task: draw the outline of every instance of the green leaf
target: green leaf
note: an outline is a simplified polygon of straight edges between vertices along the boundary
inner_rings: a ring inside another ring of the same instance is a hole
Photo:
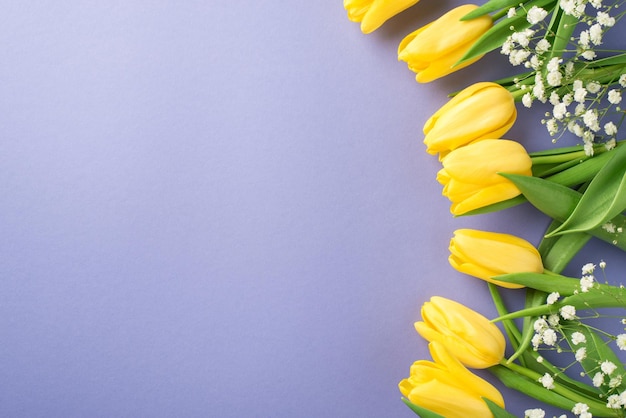
[[[572,259],[586,244],[590,239],[592,235],[582,232],[549,237],[544,237],[538,246],[538,250],[542,258],[544,268],[554,273],[560,273],[569,263]],[[559,221],[553,220],[546,231],[546,234],[548,234],[562,224]]]
[[[546,293],[557,292],[562,296],[569,296],[574,294],[576,290],[580,290],[580,280],[555,274],[545,273],[534,273],[528,272],[526,273],[515,273],[496,276],[492,279],[510,283],[514,283],[545,292]]]
[[[495,418],[516,418],[516,416],[510,413],[505,409],[501,407],[500,406],[489,399],[483,397],[482,400],[483,399],[492,413],[494,417]]]
[[[526,18],[526,10],[528,10],[533,6],[543,7],[546,10],[553,10],[556,4],[556,0],[532,0],[526,3],[525,9],[518,9],[516,16],[509,18],[504,18],[498,22],[475,42],[456,65],[470,59],[474,58],[501,47],[504,42],[512,33],[526,29],[531,25]]]
[[[600,226],[626,209],[626,146],[620,146],[610,153],[612,157],[593,179],[572,213],[562,224],[546,236],[551,236],[566,233],[586,231]]]
[[[503,210],[511,207],[516,206],[527,201],[525,197],[521,195],[512,198],[501,202],[496,203],[480,208],[467,212],[461,215],[455,215],[458,216],[469,216],[490,213]]]
[[[460,19],[463,21],[470,20],[479,17],[497,10],[506,9],[519,6],[521,2],[518,0],[490,0],[478,8],[469,13]]]
[[[565,186],[549,181],[535,177],[502,173],[501,175],[505,177],[514,183],[533,206],[550,217],[561,222],[568,218],[578,203],[581,198],[582,194]],[[626,251],[626,240],[599,227],[585,232],[591,235],[614,245],[618,248]],[[626,217],[619,215],[610,220],[613,224],[620,226],[626,225]]]
[[[445,418],[445,417],[413,403],[409,400],[403,397],[402,400],[412,411],[420,417],[423,418]]]

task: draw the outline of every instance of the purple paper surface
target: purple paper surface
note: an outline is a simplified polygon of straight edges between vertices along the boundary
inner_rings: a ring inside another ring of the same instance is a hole
[[[477,217],[453,218],[435,176],[441,164],[425,152],[421,130],[426,119],[447,100],[446,95],[475,82],[500,78],[511,71],[504,56],[494,52],[470,68],[430,84],[418,85],[404,63],[397,61],[396,49],[403,36],[461,2],[422,2],[367,36],[347,19],[341,1],[297,3],[277,0],[251,4],[240,0],[186,1],[112,1],[7,3],[0,14],[0,136],[3,140],[0,155],[0,416],[15,417],[410,417],[396,386],[415,360],[429,358],[426,344],[413,329],[421,304],[435,294],[457,300],[492,318],[496,315],[485,283],[453,271],[447,261],[449,239],[456,228],[474,228],[515,234],[537,244],[549,220],[528,205]],[[519,121],[506,137],[520,141],[530,152],[552,146],[539,120],[546,108],[520,108]],[[582,263],[607,261],[607,274],[617,281],[626,267],[624,253],[593,240],[566,272],[578,276]],[[516,415],[539,403],[503,388],[506,403]]]

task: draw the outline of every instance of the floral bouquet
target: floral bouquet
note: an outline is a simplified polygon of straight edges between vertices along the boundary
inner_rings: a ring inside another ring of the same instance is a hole
[[[490,0],[481,5],[461,5],[406,36],[398,46],[398,57],[416,74],[417,83],[428,83],[468,66],[490,53],[507,55],[512,74],[503,79],[471,84],[459,92],[451,92],[451,99],[428,119],[423,130],[427,153],[438,157],[442,167],[435,175],[450,203],[453,217],[484,214],[527,202],[552,219],[539,245],[508,234],[467,229],[456,230],[450,242],[449,264],[456,270],[483,280],[491,295],[499,316],[489,319],[469,307],[436,295],[421,307],[421,321],[415,322],[416,331],[428,342],[432,360],[420,360],[411,365],[409,375],[398,384],[406,406],[421,417],[512,417],[499,390],[470,369],[487,369],[501,384],[537,399],[538,407],[525,410],[525,417],[544,417],[543,403],[580,417],[626,417],[626,367],[619,354],[626,349],[626,291],[622,285],[609,284],[604,274],[606,261],[582,265],[578,278],[560,274],[590,239],[599,239],[625,251],[626,201],[626,144],[618,138],[626,112],[620,107],[626,83],[626,49],[603,49],[605,34],[618,24],[624,14],[622,0]],[[540,122],[554,145],[560,140],[573,140],[571,145],[530,153],[516,140],[502,139],[517,120],[517,103],[523,107],[544,106],[547,110]],[[350,20],[360,22],[363,33],[373,32],[393,16],[416,4],[418,0],[343,0]],[[505,303],[508,289],[523,289],[523,300],[515,310]],[[593,320],[602,317],[614,318],[615,329],[604,329]]]

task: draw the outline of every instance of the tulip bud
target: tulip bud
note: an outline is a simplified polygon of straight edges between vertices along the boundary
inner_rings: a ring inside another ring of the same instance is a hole
[[[410,370],[410,376],[399,383],[400,392],[413,403],[448,418],[485,417],[492,417],[490,410],[482,398],[486,398],[504,408],[504,401],[502,396],[496,388],[486,381],[470,372],[438,342],[434,341],[429,344],[429,349],[434,362],[422,360],[414,363]]]
[[[465,21],[459,20],[464,16],[479,6],[469,4],[455,8],[434,21],[411,33],[402,40],[398,49],[398,59],[406,62],[410,70],[416,73],[416,80],[422,83],[429,82],[463,68],[480,59],[482,55],[458,64],[461,59],[473,44],[493,26],[493,19],[488,15]]]
[[[435,296],[423,305],[421,311],[423,322],[416,322],[415,327],[418,333],[429,342],[436,341],[444,345],[448,351],[467,367],[476,368],[486,368],[498,364],[504,355],[506,343],[503,335],[497,326],[480,314],[461,304],[445,298]]]
[[[517,113],[513,97],[510,92],[498,84],[490,82],[481,82],[469,86],[454,97],[429,118],[423,129],[425,136],[424,142],[427,147],[427,152],[433,155],[440,153],[440,160],[451,151],[462,146],[484,139],[495,139],[500,138],[511,128],[515,121]]]
[[[521,285],[494,280],[495,276],[506,274],[527,272],[542,273],[544,269],[540,255],[536,248],[526,240],[507,234],[481,231],[469,229],[458,229],[454,234],[449,247],[450,252],[449,263],[458,271],[496,284],[508,288],[521,288]]]
[[[387,20],[418,2],[420,0],[344,0],[344,7],[347,11],[349,20],[356,22],[361,22],[361,31],[366,34],[372,32],[381,26]]]
[[[517,142],[508,140],[486,139],[457,149],[449,153],[442,161],[443,167],[437,174],[437,180],[444,186],[442,194],[452,201],[451,214],[460,215],[476,209],[513,198],[521,193],[513,183],[497,173],[504,173],[526,175],[531,175],[532,161],[523,147]]]

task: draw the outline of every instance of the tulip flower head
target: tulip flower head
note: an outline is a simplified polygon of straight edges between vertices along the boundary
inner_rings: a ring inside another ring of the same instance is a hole
[[[361,22],[361,31],[366,34],[372,32],[381,26],[387,20],[418,2],[420,0],[344,0],[344,7],[348,13],[348,18],[352,21],[357,22]]]
[[[510,92],[498,84],[490,82],[481,82],[469,86],[454,97],[429,118],[422,129],[425,135],[424,142],[427,147],[427,152],[433,155],[439,153],[440,160],[451,151],[460,147],[485,139],[494,139],[501,138],[513,125],[516,119],[517,113],[513,97]]]
[[[449,263],[458,271],[496,284],[503,287],[512,288],[521,288],[521,285],[494,280],[495,276],[506,274],[527,272],[542,273],[544,270],[540,254],[534,246],[522,238],[507,234],[466,229],[460,229],[454,232],[454,236],[451,240],[449,250],[450,250]]]
[[[410,376],[399,383],[400,392],[413,403],[448,418],[485,417],[491,417],[492,415],[487,405],[482,398],[486,398],[503,407],[504,403],[503,397],[496,388],[486,381],[470,372],[440,343],[434,341],[429,344],[429,349],[434,362],[423,360],[415,362],[410,368]]]
[[[434,296],[422,306],[421,313],[423,321],[414,323],[418,333],[429,342],[436,341],[440,343],[465,366],[472,368],[486,368],[498,364],[504,356],[506,343],[503,335],[497,326],[482,315],[459,303],[442,297]]]
[[[460,63],[459,62],[472,45],[494,25],[491,17],[487,15],[465,21],[459,20],[464,16],[479,6],[469,4],[455,8],[434,21],[411,33],[402,40],[398,49],[398,59],[406,62],[410,70],[416,72],[416,80],[421,83],[429,82],[463,68],[480,59],[482,55]]]
[[[511,182],[498,173],[506,173],[524,175],[531,175],[532,161],[523,147],[518,142],[507,140],[486,139],[461,147],[451,152],[442,159],[443,168],[437,173],[437,180],[444,186],[442,194],[452,202],[451,213],[455,215],[461,215],[471,211],[513,198],[521,194],[520,190]]]

